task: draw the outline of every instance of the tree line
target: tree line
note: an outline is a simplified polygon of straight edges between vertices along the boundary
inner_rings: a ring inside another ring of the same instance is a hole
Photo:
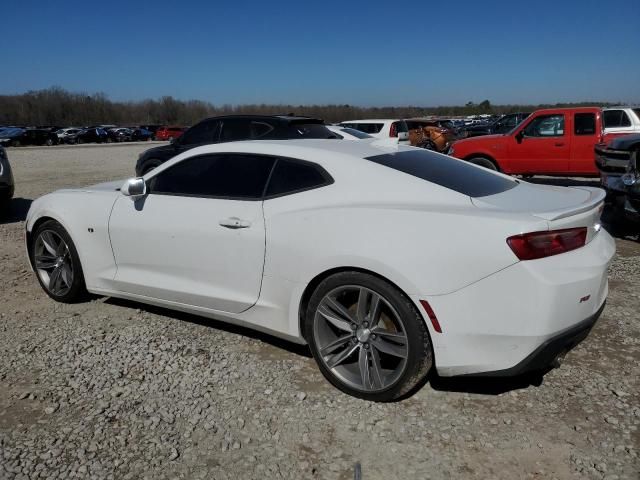
[[[12,95],[0,95],[0,125],[56,125],[60,126],[102,124],[131,125],[150,124],[193,125],[205,117],[233,114],[286,114],[290,113],[324,119],[327,123],[362,118],[407,118],[432,115],[443,116],[463,116],[479,114],[500,114],[535,110],[540,108],[595,105],[610,106],[611,102],[588,102],[547,105],[492,105],[488,99],[479,103],[469,102],[462,106],[446,106],[428,107],[416,106],[362,107],[345,104],[341,105],[273,105],[269,104],[219,105],[199,100],[178,100],[171,96],[137,101],[112,101],[103,93],[90,94],[73,92],[57,87]]]

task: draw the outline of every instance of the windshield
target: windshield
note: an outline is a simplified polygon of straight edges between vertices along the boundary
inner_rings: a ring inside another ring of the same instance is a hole
[[[4,137],[14,136],[22,134],[24,131],[23,129],[15,128],[8,128],[1,131],[0,130],[0,134]]]
[[[483,168],[471,164],[465,161],[421,149],[416,149],[412,151],[403,151],[369,157],[366,159],[374,162],[455,191],[471,197],[480,197],[497,194],[509,190],[517,185],[516,181],[507,178]]]
[[[371,135],[365,133],[355,129],[349,128],[341,128],[341,131],[348,134],[360,139],[373,138]]]
[[[328,129],[325,125],[319,124],[292,124],[290,130],[293,134],[293,138],[325,139],[330,139],[335,138],[335,134]]]

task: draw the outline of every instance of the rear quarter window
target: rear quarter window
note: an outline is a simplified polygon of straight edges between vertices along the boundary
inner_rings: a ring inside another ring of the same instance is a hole
[[[404,151],[367,157],[370,161],[438,185],[474,198],[492,195],[504,192],[517,186],[517,182],[482,168],[472,165],[467,162],[425,150],[418,150],[414,151]]]

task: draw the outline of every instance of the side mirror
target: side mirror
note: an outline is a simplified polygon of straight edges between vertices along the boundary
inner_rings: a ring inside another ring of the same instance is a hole
[[[405,141],[409,139],[409,133],[407,132],[398,132],[398,141]]]
[[[123,185],[120,190],[123,195],[136,199],[145,196],[147,192],[146,189],[146,183],[144,179],[140,177],[136,178],[131,178],[125,181]]]
[[[524,130],[524,128],[516,133],[515,138],[518,143],[521,143],[524,137],[525,137]]]

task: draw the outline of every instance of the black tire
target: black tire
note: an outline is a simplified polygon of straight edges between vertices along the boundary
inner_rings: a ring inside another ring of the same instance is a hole
[[[51,139],[47,139],[45,143],[46,146],[52,146],[53,144],[53,140]]]
[[[30,237],[29,254],[30,259],[38,280],[45,293],[53,299],[62,303],[75,303],[84,300],[88,297],[81,263],[75,246],[67,231],[57,222],[53,220],[49,220],[39,225],[32,233]],[[68,247],[70,262],[72,267],[73,277],[70,288],[64,294],[58,295],[52,292],[44,282],[36,267],[36,242],[39,236],[46,231],[52,231],[64,240]]]
[[[163,163],[157,160],[151,160],[145,164],[141,170],[140,176],[144,176],[145,175],[162,164]]]
[[[11,145],[11,146],[15,147],[19,147],[21,146],[21,142],[18,140],[14,140],[10,143]]]
[[[84,142],[84,140],[83,139],[78,137],[76,140],[76,144],[83,144]]]
[[[481,157],[474,157],[469,160],[471,164],[472,163],[490,170],[496,171],[500,171],[499,170],[496,164],[491,160],[487,158]]]
[[[304,317],[304,332],[312,353],[321,372],[330,383],[340,390],[352,396],[371,401],[386,402],[400,399],[410,393],[424,382],[433,365],[432,345],[425,321],[410,299],[396,287],[384,280],[367,273],[350,271],[333,274],[322,281],[311,295]],[[406,361],[403,368],[398,372],[399,376],[393,383],[373,392],[369,392],[351,387],[331,371],[322,358],[319,350],[314,327],[316,316],[320,303],[327,294],[341,287],[354,287],[362,287],[376,293],[392,306],[400,317],[407,341]]]

